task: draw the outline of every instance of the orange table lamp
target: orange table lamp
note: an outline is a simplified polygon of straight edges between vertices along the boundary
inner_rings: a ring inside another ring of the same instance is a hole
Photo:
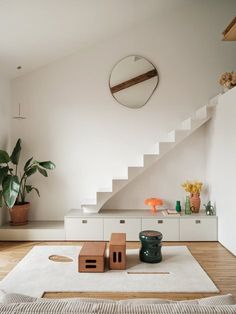
[[[145,205],[151,206],[151,210],[154,214],[155,213],[157,212],[157,208],[156,207],[160,205],[163,205],[163,200],[158,198],[147,198],[149,199],[145,199],[144,204],[145,202]]]

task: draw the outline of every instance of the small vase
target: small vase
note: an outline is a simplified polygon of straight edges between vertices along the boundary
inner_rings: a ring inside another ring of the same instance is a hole
[[[190,203],[191,209],[193,213],[199,213],[201,201],[200,198],[200,194],[198,193],[191,193],[190,196]]]
[[[181,211],[181,205],[180,201],[176,201],[176,212],[180,213]]]
[[[190,198],[187,194],[185,204],[185,215],[191,215],[192,212],[190,206]]]

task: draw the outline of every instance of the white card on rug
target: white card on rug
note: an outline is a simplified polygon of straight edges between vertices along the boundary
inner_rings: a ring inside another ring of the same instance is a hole
[[[62,291],[78,291],[115,292],[197,292],[214,293],[219,291],[215,285],[190,252],[186,246],[163,246],[162,251],[163,259],[161,263],[150,264],[139,262],[139,249],[127,249],[127,270],[108,270],[103,273],[78,273],[78,257],[81,246],[35,246],[0,283],[0,288],[8,292],[20,293],[37,297],[41,297],[45,291],[51,292]],[[56,255],[65,256],[73,259],[72,262],[56,262],[49,259],[50,255]]]

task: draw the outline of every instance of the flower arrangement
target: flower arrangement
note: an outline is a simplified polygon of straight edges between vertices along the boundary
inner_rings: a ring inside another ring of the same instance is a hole
[[[190,193],[190,207],[192,212],[194,213],[198,213],[200,209],[201,200],[200,199],[200,193],[202,189],[203,183],[199,181],[197,181],[191,182],[187,181],[182,184],[182,186],[185,191]]]
[[[199,181],[189,182],[190,181],[185,181],[182,185],[182,186],[186,192],[188,192],[192,194],[200,194],[200,193],[202,189],[203,183]]]
[[[221,85],[229,89],[235,86],[236,86],[236,72],[232,71],[233,72],[225,72],[225,73],[221,75],[219,82]]]

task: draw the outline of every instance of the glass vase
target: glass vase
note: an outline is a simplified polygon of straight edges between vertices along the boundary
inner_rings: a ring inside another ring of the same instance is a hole
[[[190,203],[190,197],[188,196],[186,196],[185,207],[185,213],[186,215],[190,215],[192,213]]]

